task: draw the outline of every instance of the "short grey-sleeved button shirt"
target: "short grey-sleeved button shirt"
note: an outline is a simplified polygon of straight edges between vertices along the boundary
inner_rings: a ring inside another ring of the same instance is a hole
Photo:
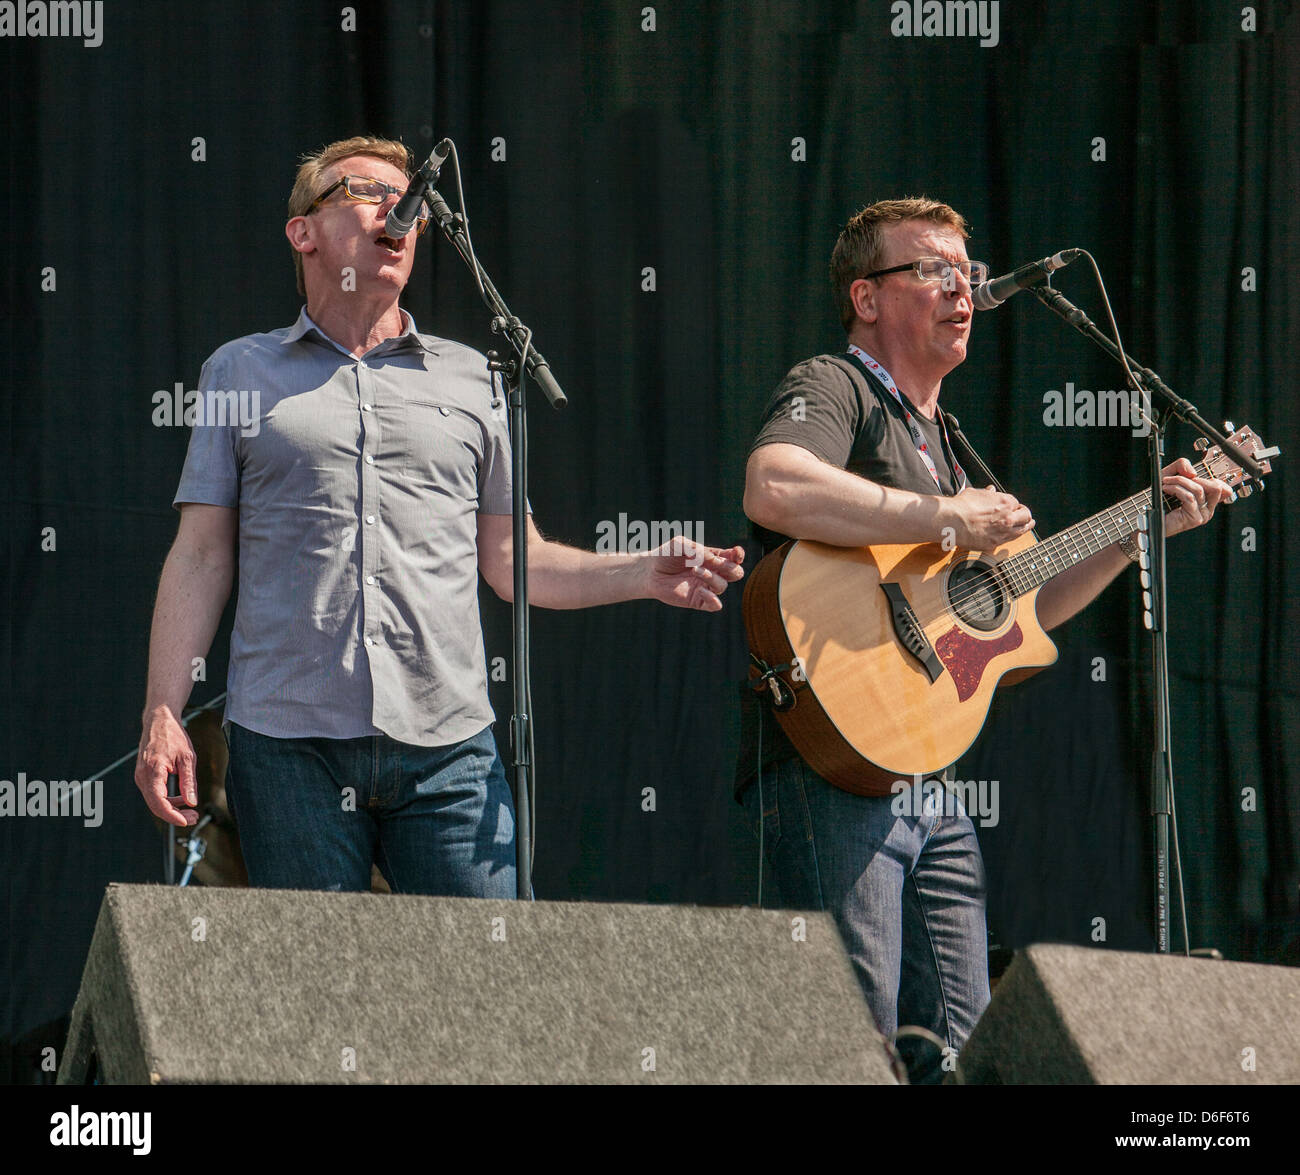
[[[432,747],[462,741],[492,723],[479,612],[476,514],[510,514],[510,447],[503,400],[495,396],[484,356],[465,345],[417,332],[407,312],[405,331],[356,359],[321,332],[304,309],[293,327],[239,338],[219,348],[202,368],[196,419],[174,504],[203,503],[239,509],[238,599],[230,649],[227,718],[252,730],[275,737],[353,737],[382,732],[402,742]]]

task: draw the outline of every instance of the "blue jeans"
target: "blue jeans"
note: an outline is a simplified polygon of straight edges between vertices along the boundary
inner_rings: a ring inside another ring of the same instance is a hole
[[[372,863],[376,863],[394,893],[512,898],[516,896],[515,824],[512,797],[490,727],[460,743],[439,747],[417,747],[380,735],[348,739],[270,737],[228,722],[225,727],[230,754],[226,796],[238,827],[241,848],[252,886],[343,891],[369,891]]]
[[[983,864],[973,824],[959,801],[932,782],[917,783],[899,796],[863,797],[833,787],[797,757],[768,768],[759,781],[747,786],[741,798],[757,834],[760,805],[763,813],[764,905],[830,911],[836,920],[868,1004],[882,1034],[892,1039],[900,1024],[926,1028],[958,1053],[989,1001]],[[917,1084],[943,1079],[943,1057],[934,1045],[908,1036],[897,1045]]]

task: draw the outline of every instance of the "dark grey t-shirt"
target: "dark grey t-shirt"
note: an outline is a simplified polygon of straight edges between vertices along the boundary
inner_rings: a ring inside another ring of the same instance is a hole
[[[913,442],[902,409],[879,380],[851,356],[820,355],[800,363],[789,372],[770,399],[750,452],[771,443],[790,443],[805,449],[824,461],[882,485],[919,493],[953,495],[960,489],[953,468],[955,463],[938,421],[927,420],[909,400],[908,407],[921,432],[941,481],[938,486]],[[736,775],[737,795],[752,779],[757,771],[759,752],[759,708],[762,704],[762,768],[798,755],[766,702],[761,703],[748,686],[742,689],[741,734]],[[756,526],[754,531],[767,554],[789,538]]]

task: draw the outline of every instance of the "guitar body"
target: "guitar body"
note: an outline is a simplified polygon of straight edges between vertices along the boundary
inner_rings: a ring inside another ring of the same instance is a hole
[[[1152,503],[1150,491],[1142,491],[1044,540],[1027,534],[988,553],[944,549],[937,544],[840,548],[808,540],[789,542],[761,560],[749,578],[742,607],[752,656],[750,678],[757,690],[773,695],[776,716],[799,753],[824,779],[849,792],[877,796],[890,795],[895,782],[936,775],[968,749],[983,726],[996,686],[1016,682],[1056,660],[1057,651],[1037,620],[1036,599],[1043,583],[1140,528]],[[1205,459],[1193,467],[1199,478],[1216,478],[1245,498],[1261,487],[1219,444],[1201,450]],[[1279,448],[1266,445],[1248,428],[1227,427],[1233,456],[1247,455],[1267,474]],[[1180,502],[1166,492],[1160,506],[1168,513]]]
[[[837,787],[863,795],[890,795],[895,781],[937,773],[957,759],[975,740],[984,723],[996,686],[1010,674],[1015,681],[1056,660],[1058,652],[1036,617],[1037,588],[1016,598],[995,570],[1004,558],[1035,545],[1035,538],[1030,533],[988,554],[943,548],[937,544],[843,548],[810,541],[789,542],[763,559],[751,574],[743,602],[751,653],[771,667],[787,667],[777,675],[793,691],[794,705],[776,716],[794,745],[812,768]]]

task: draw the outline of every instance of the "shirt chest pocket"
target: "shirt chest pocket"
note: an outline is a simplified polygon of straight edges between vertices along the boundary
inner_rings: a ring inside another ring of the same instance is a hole
[[[407,399],[404,408],[404,476],[415,488],[426,488],[477,501],[479,471],[483,457],[484,440],[482,427],[473,415],[453,405],[430,399]]]

